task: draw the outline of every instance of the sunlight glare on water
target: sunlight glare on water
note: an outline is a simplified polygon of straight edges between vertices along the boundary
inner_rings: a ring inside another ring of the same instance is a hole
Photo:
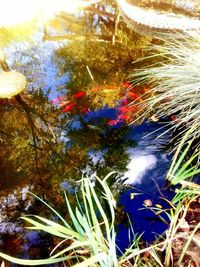
[[[72,13],[76,12],[80,8],[84,7],[96,1],[90,0],[92,1],[76,0],[41,0],[9,0],[3,1],[5,0],[0,0],[0,27],[10,27],[25,23],[39,17],[45,20],[49,18],[62,11]]]

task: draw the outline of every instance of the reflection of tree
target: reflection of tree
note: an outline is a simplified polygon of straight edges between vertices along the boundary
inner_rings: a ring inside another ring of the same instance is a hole
[[[85,168],[89,174],[95,173],[102,178],[110,172],[115,170],[119,175],[126,171],[126,167],[129,160],[129,156],[126,151],[127,147],[135,145],[134,142],[130,143],[125,138],[129,131],[129,127],[124,124],[118,127],[111,127],[106,124],[108,119],[101,117],[97,117],[86,122],[83,117],[79,117],[79,125],[78,129],[72,128],[66,133],[68,138],[70,138],[71,146],[69,150],[70,162],[74,161],[72,166],[81,174]],[[97,158],[97,162],[93,162],[93,157],[95,157],[95,154],[99,154],[100,151],[101,156]],[[79,153],[74,155],[75,151]],[[76,155],[76,159],[74,156]],[[77,158],[77,154],[79,157]]]
[[[20,56],[16,59],[11,59],[14,69],[19,69],[29,78],[32,73],[31,81],[33,84],[32,93],[25,92],[10,99],[1,99],[0,104],[0,129],[0,144],[2,147],[0,170],[0,190],[5,194],[15,188],[24,186],[32,183],[34,190],[40,189],[41,195],[45,195],[48,191],[53,190],[52,183],[53,177],[57,178],[58,176],[62,177],[62,169],[55,164],[63,158],[64,150],[64,146],[60,139],[61,132],[60,128],[59,111],[54,110],[48,100],[47,94],[45,95],[37,85],[37,74],[33,73],[37,66],[36,62],[37,60],[40,64],[42,60],[36,55],[35,50],[30,49],[31,45],[30,42],[27,46],[29,50],[19,52]],[[4,30],[10,34],[7,42],[1,42],[1,47],[17,39],[16,35],[19,34],[20,27]],[[10,68],[5,60],[3,52],[0,50],[0,64],[3,71],[9,72]],[[22,28],[25,31],[21,38],[28,36],[30,37],[32,32],[26,32],[26,27]],[[1,38],[4,38],[1,28]],[[27,64],[22,64],[24,59]],[[35,64],[29,65],[30,62]],[[28,89],[31,88],[30,83]]]
[[[59,15],[51,24],[46,26],[45,37],[47,39],[57,40],[57,38],[69,40],[62,48],[58,49],[57,55],[61,60],[56,59],[62,73],[69,73],[68,93],[78,90],[86,90],[88,95],[92,95],[96,107],[101,107],[107,104],[114,106],[113,101],[121,98],[125,90],[121,87],[121,83],[132,73],[134,66],[133,62],[141,56],[144,50],[142,48],[145,44],[147,39],[138,35],[129,29],[120,17],[114,2],[110,1],[103,1],[100,3],[89,7],[84,11],[83,16],[75,17],[64,14]],[[50,34],[55,28],[59,29],[62,25],[59,36],[54,33]]]
[[[37,95],[32,96],[25,94],[22,97],[29,107],[31,116],[34,123],[35,143],[34,145],[33,138],[26,113],[16,100],[11,104],[1,110],[1,116],[0,125],[2,132],[0,133],[1,141],[3,148],[1,155],[1,189],[7,190],[7,188],[11,189],[17,185],[27,184],[31,182],[38,185],[42,183],[44,187],[46,177],[50,174],[45,173],[45,169],[49,167],[50,173],[53,167],[52,160],[53,151],[48,143],[49,143],[53,146],[55,139],[52,133],[51,126],[56,118],[54,113],[52,113],[46,98],[42,95]],[[35,156],[35,150],[37,150],[37,163]]]
[[[1,110],[0,127],[0,143],[4,148],[1,156],[1,171],[0,189],[6,189],[11,184],[13,188],[18,185],[32,183],[47,191],[57,190],[60,182],[64,179],[80,179],[83,170],[89,165],[91,172],[96,172],[102,177],[113,169],[122,172],[126,170],[126,164],[128,160],[126,149],[129,144],[123,139],[129,128],[122,122],[122,128],[112,127],[107,124],[108,118],[101,117],[98,122],[94,121],[84,121],[84,113],[91,112],[103,107],[107,104],[113,107],[124,94],[121,84],[133,69],[133,61],[143,53],[141,47],[147,40],[130,31],[119,17],[117,7],[110,1],[105,1],[99,4],[87,8],[82,15],[76,17],[65,14],[61,14],[45,27],[44,34],[44,39],[51,38],[55,41],[56,37],[53,31],[64,33],[69,42],[57,51],[55,59],[60,68],[59,76],[64,72],[69,72],[69,80],[64,100],[70,104],[65,104],[60,108],[53,108],[44,94],[37,88],[34,94],[34,82],[36,80],[30,67],[38,68],[37,61],[38,54],[35,47],[32,55],[28,49],[24,54],[25,60],[30,56],[28,64],[23,66],[18,60],[13,60],[14,66],[22,71],[33,80],[32,94],[23,93],[20,98],[27,104],[28,112],[33,122],[31,126],[23,106],[14,100],[12,105],[8,103],[9,110]],[[92,163],[89,153],[92,149],[94,152],[103,151],[103,161],[96,164]],[[78,120],[82,127],[76,130],[72,127],[73,121]],[[70,141],[61,139],[65,132]],[[65,109],[66,113],[62,115],[60,111]],[[34,67],[27,65],[34,62]],[[80,98],[80,91],[85,92]],[[39,63],[42,58],[38,58]]]
[[[36,144],[33,143],[32,132],[25,112],[16,100],[8,101],[6,106],[1,111],[1,115],[0,124],[1,128],[0,135],[0,142],[3,148],[1,155],[1,166],[0,164],[1,173],[0,184],[1,190],[10,190],[18,186],[23,186],[31,183],[42,192],[49,192],[53,195],[52,191],[56,192],[62,180],[79,180],[83,172],[88,168],[90,174],[95,172],[101,177],[114,170],[120,173],[124,172],[129,158],[126,151],[127,147],[134,144],[129,144],[123,137],[128,134],[129,128],[122,122],[122,127],[110,127],[107,123],[110,117],[97,116],[94,118],[87,119],[88,115],[81,114],[80,109],[59,118],[59,109],[53,109],[52,105],[48,103],[47,99],[42,93],[37,93],[30,95],[24,92],[21,96],[29,107],[31,116],[34,123],[33,125],[36,139]],[[103,156],[101,160],[96,164],[93,163],[90,152],[95,152],[101,151]],[[78,122],[79,128],[72,126]],[[37,163],[35,156],[35,149],[37,152]],[[61,139],[66,136],[68,139]]]

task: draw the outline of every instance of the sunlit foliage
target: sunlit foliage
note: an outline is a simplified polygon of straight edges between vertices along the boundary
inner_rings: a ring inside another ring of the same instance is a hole
[[[44,37],[47,40],[66,40],[66,45],[57,51],[57,55],[60,59],[59,65],[62,73],[69,73],[69,81],[67,85],[67,93],[70,94],[77,90],[84,90],[92,99],[93,105],[97,108],[105,105],[114,106],[117,100],[121,99],[125,92],[122,84],[135,68],[134,61],[143,55],[143,46],[147,45],[151,39],[139,35],[130,30],[124,22],[114,2],[109,1],[109,3],[103,2],[87,8],[81,16],[77,17],[73,17],[66,14],[63,14],[56,18],[51,24],[47,25]],[[55,34],[54,25],[56,29],[60,25],[61,29],[59,35]]]

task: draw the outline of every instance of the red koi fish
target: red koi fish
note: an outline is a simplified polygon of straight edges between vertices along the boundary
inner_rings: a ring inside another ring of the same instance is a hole
[[[74,94],[75,99],[76,98],[81,98],[85,96],[86,94],[86,92],[82,91],[80,91]]]
[[[119,114],[118,119],[122,121],[123,121],[127,120],[128,116],[124,114]]]
[[[87,106],[83,106],[80,110],[82,113],[86,113],[90,111],[90,110]]]
[[[133,100],[139,99],[139,95],[136,93],[132,92],[128,92],[127,94],[129,98],[131,98]]]
[[[125,82],[121,84],[122,88],[132,90],[133,88],[132,84],[128,82]]]
[[[120,122],[120,120],[118,119],[114,120],[110,120],[106,123],[110,126],[113,126]]]
[[[117,110],[123,113],[127,113],[131,111],[131,107],[121,106],[116,108],[118,109]]]
[[[55,105],[56,104],[58,104],[66,98],[66,96],[59,96],[59,97],[52,100],[51,103]]]
[[[68,105],[64,107],[66,108],[63,108],[63,112],[67,112],[71,111],[74,107],[75,106],[78,104],[75,102],[72,103]]]
[[[128,104],[128,102],[127,98],[123,98],[121,101],[121,104],[124,106]]]

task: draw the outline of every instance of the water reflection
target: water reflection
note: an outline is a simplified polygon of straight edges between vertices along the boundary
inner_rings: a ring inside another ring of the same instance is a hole
[[[167,136],[161,141],[155,139],[158,134],[158,131],[148,137],[144,138],[149,132],[158,130],[157,126],[153,124],[151,125],[144,124],[137,127],[133,127],[134,136],[138,146],[129,150],[130,160],[127,166],[128,170],[123,176],[128,179],[124,182],[128,185],[128,189],[122,191],[118,204],[122,207],[122,210],[128,214],[134,230],[138,235],[141,235],[144,240],[151,243],[155,238],[160,236],[168,227],[169,220],[167,216],[164,212],[160,212],[160,217],[155,213],[159,211],[171,208],[165,199],[171,200],[174,194],[172,190],[167,187],[165,177],[171,161],[172,156],[165,152],[164,147],[165,140],[167,140]],[[118,229],[117,243],[122,251],[131,244],[133,238],[133,234],[130,227],[127,223],[127,216],[124,223],[122,217],[122,223]]]
[[[151,230],[147,232],[143,236],[145,240],[152,241],[155,236],[153,232],[162,233],[166,226],[160,222],[158,217],[152,215],[148,210],[142,211],[144,200],[151,200],[153,204],[165,205],[155,192],[160,193],[164,184],[164,178],[169,162],[169,157],[164,151],[164,145],[168,137],[154,141],[156,136],[163,132],[162,125],[144,123],[139,126],[129,125],[129,121],[135,114],[133,108],[129,106],[131,96],[123,95],[120,100],[112,100],[106,105],[99,102],[100,97],[95,92],[91,93],[71,87],[66,94],[62,94],[50,101],[48,97],[43,94],[42,90],[28,95],[24,94],[23,98],[30,106],[34,110],[34,122],[37,127],[37,153],[39,164],[36,169],[30,163],[27,157],[34,159],[36,151],[30,149],[30,137],[29,126],[24,115],[18,111],[14,103],[13,109],[9,111],[12,117],[4,122],[4,128],[14,128],[16,147],[8,137],[6,141],[9,146],[9,152],[11,156],[17,156],[21,161],[21,165],[16,164],[12,170],[13,179],[16,173],[25,180],[15,180],[14,186],[24,187],[31,184],[34,192],[44,197],[59,210],[63,212],[62,199],[58,194],[61,188],[67,189],[73,197],[75,191],[74,186],[83,174],[93,177],[94,173],[102,179],[111,171],[117,171],[110,185],[121,183],[134,185],[134,189],[124,191],[120,196],[119,203],[130,216],[136,232],[141,233],[149,229],[144,227],[151,225]],[[10,213],[4,218],[6,225],[2,229],[2,251],[24,257],[46,257],[51,247],[55,246],[55,241],[47,235],[46,237],[37,234],[18,231],[19,222],[15,225],[16,231],[10,240],[10,231],[11,227],[8,223],[17,219],[16,216],[8,218]],[[50,216],[41,205],[32,201],[28,208],[24,206],[24,201],[15,200],[19,209],[18,217],[23,213],[35,213]],[[118,244],[122,250],[128,245],[128,228],[123,226],[123,217],[119,218],[119,227]],[[18,128],[19,124],[14,127],[13,118],[22,118],[21,123],[22,127]],[[15,251],[9,251],[10,244],[16,244],[16,248],[12,245]],[[131,194],[142,193],[131,199]],[[43,246],[47,246],[47,252],[43,251]],[[14,205],[8,201],[10,206]],[[26,142],[26,146],[21,146]],[[39,119],[35,115],[39,115]]]
[[[139,126],[132,127],[131,132],[128,137],[131,138],[135,138],[137,145],[135,148],[128,149],[130,158],[130,160],[127,166],[128,170],[124,175],[126,179],[125,182],[128,186],[128,189],[122,191],[119,200],[118,205],[121,206],[122,216],[121,224],[118,227],[117,244],[120,250],[124,251],[131,243],[135,234],[142,235],[143,240],[150,243],[160,236],[168,227],[169,219],[165,213],[161,211],[163,210],[171,208],[165,199],[171,200],[174,194],[173,191],[168,188],[166,184],[165,177],[170,164],[172,155],[169,155],[165,150],[165,145],[168,137],[166,134],[163,138],[155,139],[163,132],[162,123],[160,126],[156,124],[145,124],[145,123]],[[133,233],[129,224],[129,219],[134,229],[134,234]],[[159,210],[161,212],[156,215]],[[129,218],[126,216],[124,215],[128,214]]]
[[[146,241],[151,241],[155,238],[155,233],[161,234],[167,226],[163,223],[161,223],[158,217],[148,210],[140,210],[143,206],[145,200],[151,200],[152,205],[159,204],[165,209],[166,204],[161,198],[170,196],[161,190],[165,185],[164,179],[170,160],[170,156],[164,151],[164,147],[167,137],[155,141],[155,135],[159,135],[163,130],[157,131],[162,127],[155,123],[150,124],[144,123],[138,126],[130,126],[123,119],[112,125],[107,122],[116,120],[120,111],[117,107],[115,108],[104,107],[104,108],[86,112],[85,114],[75,110],[63,116],[65,124],[62,131],[62,141],[64,145],[64,154],[66,158],[64,162],[60,161],[58,167],[65,165],[65,170],[61,178],[57,181],[53,180],[55,186],[56,183],[73,195],[76,189],[73,187],[75,180],[79,181],[82,174],[92,176],[95,174],[102,178],[110,172],[114,170],[116,174],[112,183],[122,183],[133,186],[121,193],[118,205],[123,206],[124,211],[128,213],[133,224],[135,231],[139,233],[145,232],[143,236]],[[120,225],[118,239],[120,244],[120,248],[123,249],[128,245],[128,228],[123,227],[123,218],[119,218]],[[25,247],[23,245],[22,249],[26,255],[32,255],[32,249],[35,245],[35,236],[32,240],[32,234],[23,233],[23,238],[27,239]],[[40,249],[41,237],[40,237],[36,243],[37,251],[37,255],[41,255]],[[61,205],[60,199],[57,199],[55,203]],[[48,198],[51,202],[56,199]],[[52,239],[51,246],[55,243]],[[130,196],[134,194],[134,199]],[[31,209],[27,209],[28,214]],[[8,232],[4,229],[4,234]],[[3,244],[3,247],[8,245]],[[149,133],[150,135],[145,138]],[[40,211],[36,208],[37,212]]]
[[[148,88],[144,86],[135,88],[124,79],[133,72],[133,61],[139,58],[144,52],[141,47],[146,43],[146,39],[132,32],[122,20],[117,21],[118,28],[115,27],[116,6],[106,2],[92,7],[80,16],[75,17],[67,14],[61,14],[44,29],[39,28],[39,33],[35,33],[33,40],[27,44],[19,42],[7,47],[5,54],[11,68],[21,71],[28,79],[28,89],[21,96],[28,107],[32,121],[31,125],[24,110],[15,100],[4,101],[6,108],[1,108],[0,129],[0,144],[3,148],[0,157],[1,162],[0,171],[0,185],[1,195],[7,198],[8,209],[1,208],[2,219],[1,224],[1,250],[16,256],[29,257],[46,257],[50,249],[57,243],[50,236],[31,232],[21,232],[21,223],[18,219],[21,215],[30,213],[48,217],[52,217],[43,205],[32,198],[23,199],[20,195],[26,186],[31,186],[31,190],[44,199],[63,214],[65,209],[60,191],[62,187],[70,193],[73,202],[76,189],[76,182],[84,175],[104,177],[111,171],[117,171],[110,185],[121,183],[134,185],[134,189],[128,189],[122,192],[119,202],[130,215],[139,234],[143,230],[137,227],[144,218],[137,209],[142,207],[143,201],[151,198],[152,204],[162,204],[160,198],[153,196],[158,188],[162,189],[165,172],[169,163],[168,155],[163,151],[163,145],[167,140],[154,142],[155,135],[159,135],[159,131],[143,139],[144,136],[162,127],[157,124],[149,124],[145,123],[139,126],[130,126],[129,122],[135,119],[139,112],[137,104],[141,101],[144,94],[148,92]],[[8,194],[17,188],[19,189],[15,203],[9,200]],[[118,238],[122,248],[126,246],[121,239],[126,227],[120,231]],[[58,37],[66,37],[67,41],[57,42]],[[56,29],[61,29],[62,35],[55,35]],[[12,230],[13,235],[10,239],[10,231],[13,227],[17,230]],[[136,105],[129,105],[134,99]],[[11,245],[14,250],[9,252]],[[131,198],[136,193],[142,193]],[[13,208],[19,212],[13,213]],[[118,218],[121,223],[123,218]]]

